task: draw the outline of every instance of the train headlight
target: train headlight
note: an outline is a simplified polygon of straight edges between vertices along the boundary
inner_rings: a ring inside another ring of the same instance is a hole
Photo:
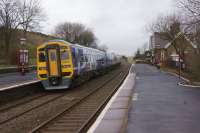
[[[46,67],[39,67],[39,70],[46,70]]]

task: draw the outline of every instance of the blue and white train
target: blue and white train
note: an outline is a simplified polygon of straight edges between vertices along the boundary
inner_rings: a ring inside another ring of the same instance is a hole
[[[55,89],[65,89],[69,88],[74,81],[81,78],[82,79],[86,79],[84,80],[91,78],[91,76],[105,71],[109,69],[109,68],[118,64],[120,64],[120,56],[116,56],[115,54],[111,53],[107,53],[96,49],[83,46],[76,44],[72,44],[68,42],[59,40],[55,40],[47,42],[41,45],[37,48],[37,73],[38,77],[42,82],[42,83],[46,90]]]

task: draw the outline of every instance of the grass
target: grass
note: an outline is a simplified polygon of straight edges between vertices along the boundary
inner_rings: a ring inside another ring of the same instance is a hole
[[[191,83],[200,82],[200,77],[192,73],[188,72],[181,71],[181,76],[191,81],[189,82]],[[166,67],[164,67],[160,68],[164,71],[165,71],[173,73],[177,73],[175,74],[179,75],[179,70],[174,68]]]
[[[2,59],[0,61],[0,69],[11,67],[18,67],[18,65],[14,65],[6,63],[6,61]],[[29,65],[31,66],[35,66],[36,64],[36,59],[35,58],[31,58],[30,60],[29,58]]]
[[[17,67],[17,65],[5,65],[1,64],[0,67],[0,69],[11,67]]]

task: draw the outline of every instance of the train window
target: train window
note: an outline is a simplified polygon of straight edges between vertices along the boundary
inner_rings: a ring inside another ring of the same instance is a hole
[[[40,52],[39,55],[39,62],[45,62],[46,58],[44,53],[42,52]]]
[[[69,56],[67,51],[65,50],[66,51],[62,51],[61,54],[61,60],[65,60],[69,59]]]
[[[55,52],[52,52],[50,53],[51,61],[56,61],[56,53]]]
[[[81,55],[81,59],[80,60],[81,62],[85,62],[85,60],[84,55]]]
[[[85,61],[88,62],[88,58],[89,57],[85,56]]]
[[[44,48],[40,48],[39,51],[44,51],[45,49]]]
[[[68,49],[68,47],[66,46],[60,46],[61,49]]]

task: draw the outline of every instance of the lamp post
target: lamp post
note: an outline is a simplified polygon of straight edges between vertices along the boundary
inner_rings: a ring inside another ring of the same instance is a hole
[[[181,50],[179,49],[178,48],[178,52],[179,64],[179,80],[181,80],[181,56],[180,58],[181,54]]]

